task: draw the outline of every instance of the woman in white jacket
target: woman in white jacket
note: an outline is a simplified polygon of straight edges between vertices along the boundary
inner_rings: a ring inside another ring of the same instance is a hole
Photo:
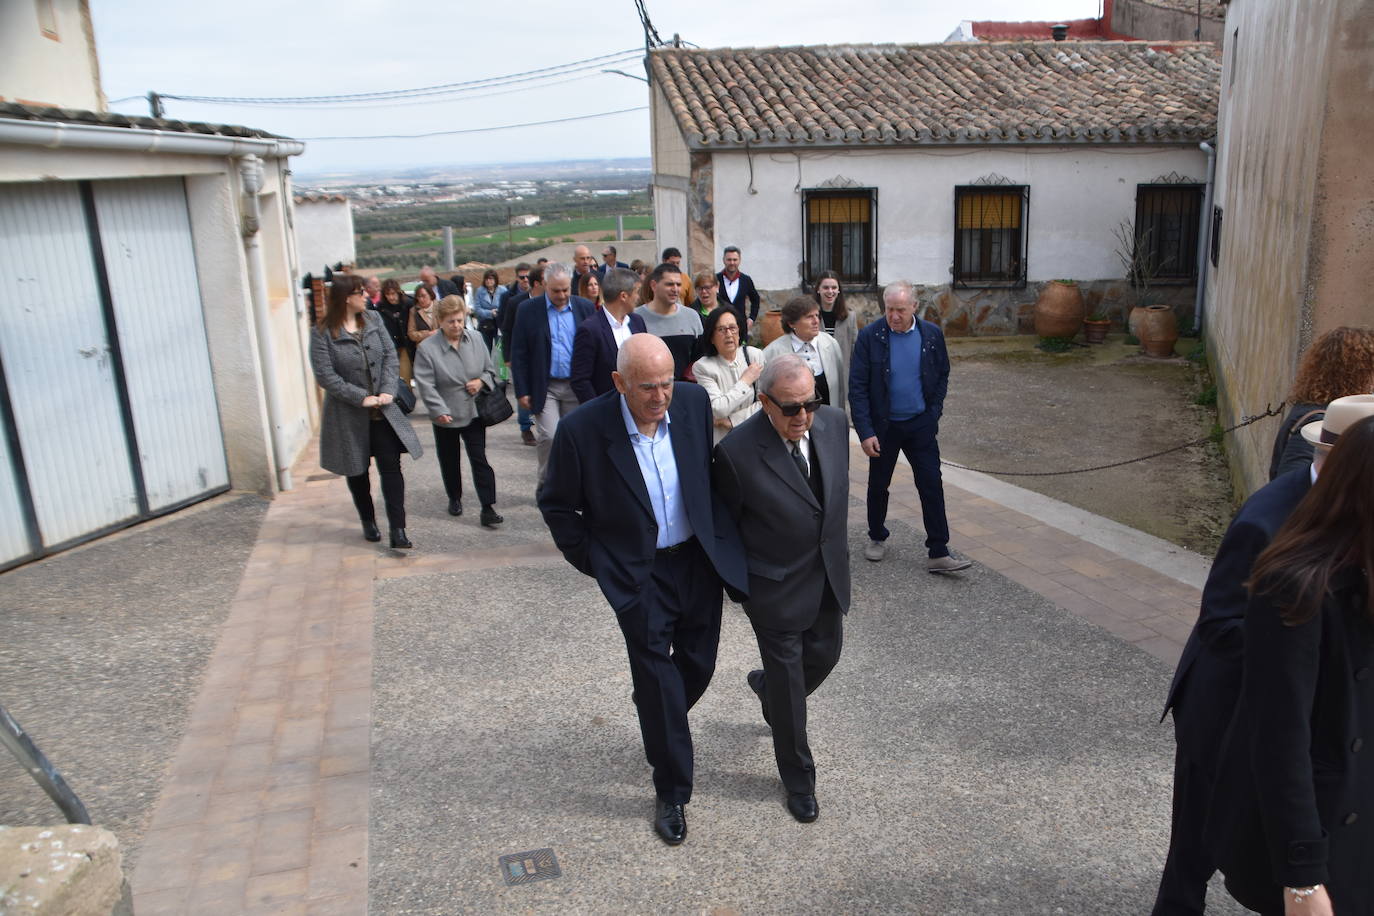
[[[756,384],[764,363],[763,351],[743,345],[737,315],[733,309],[721,306],[712,310],[705,320],[701,345],[704,355],[693,364],[693,376],[709,396],[714,419],[714,442],[719,442],[732,428],[745,420],[759,409]]]
[[[779,354],[793,353],[805,360],[815,376],[816,395],[825,403],[847,411],[848,362],[835,339],[823,332],[819,304],[809,296],[797,296],[788,301],[782,309],[782,327],[785,333],[773,341],[764,351],[764,358],[766,362]]]

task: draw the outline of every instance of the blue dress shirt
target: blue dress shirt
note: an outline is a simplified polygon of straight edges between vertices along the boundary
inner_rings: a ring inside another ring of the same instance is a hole
[[[673,546],[691,538],[694,533],[687,516],[671,441],[670,418],[665,416],[652,439],[640,433],[623,394],[619,398],[622,415],[650,500],[658,531],[655,547],[660,549]]]
[[[571,301],[561,309],[555,308],[552,302],[548,302],[547,308],[550,337],[550,378],[565,379],[570,378],[573,346],[576,329]]]

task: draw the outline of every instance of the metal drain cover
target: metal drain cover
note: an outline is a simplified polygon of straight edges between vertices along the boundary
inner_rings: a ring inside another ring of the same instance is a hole
[[[499,861],[502,875],[507,885],[519,885],[562,876],[553,848],[543,848],[530,851],[500,856]]]

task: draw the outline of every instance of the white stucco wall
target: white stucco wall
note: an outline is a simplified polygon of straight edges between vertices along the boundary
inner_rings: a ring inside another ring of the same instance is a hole
[[[0,5],[0,101],[100,111],[106,108],[101,87],[88,6],[83,0],[51,0],[52,20],[45,23],[40,20],[38,3],[33,0],[4,0]]]
[[[657,249],[654,255],[669,247],[676,247],[685,253],[689,247],[689,234],[687,224],[687,196],[685,191],[658,185],[653,187],[653,200]]]
[[[349,263],[356,260],[356,244],[351,204],[347,201],[335,201],[302,199],[296,201],[294,207],[294,219],[297,255],[303,272],[320,275],[323,268],[340,262]]]
[[[715,251],[733,243],[743,249],[744,269],[761,289],[797,288],[803,255],[802,190],[822,188],[823,182],[839,177],[877,190],[879,284],[901,279],[932,285],[950,282],[953,259],[954,188],[993,174],[1030,187],[1027,260],[1029,282],[1058,278],[1103,279],[1124,276],[1112,232],[1122,220],[1134,220],[1136,187],[1175,172],[1200,183],[1205,180],[1206,158],[1196,147],[1090,149],[1076,147],[966,148],[924,151],[888,150],[753,154],[752,194],[749,161],[744,151],[714,154]],[[656,207],[660,237],[686,236],[684,217]]]

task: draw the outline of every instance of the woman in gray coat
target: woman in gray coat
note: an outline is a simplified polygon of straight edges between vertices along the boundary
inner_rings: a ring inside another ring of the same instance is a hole
[[[394,400],[400,371],[396,350],[379,314],[366,308],[368,303],[361,276],[335,274],[324,319],[311,333],[311,363],[317,381],[326,393],[321,415],[320,464],[326,470],[345,476],[361,521],[365,540],[380,541],[368,474],[369,460],[376,459],[390,531],[390,545],[394,548],[413,547],[405,532],[404,485],[400,461],[402,449],[417,458],[423,453],[414,430]]]
[[[436,307],[439,332],[425,339],[417,347],[413,373],[422,399],[434,425],[435,448],[449,502],[448,512],[456,517],[462,514],[461,449],[466,449],[474,485],[481,505],[480,525],[493,528],[504,520],[495,510],[495,475],[485,455],[485,426],[477,416],[476,397],[484,390],[493,390],[496,384],[495,367],[481,334],[466,327],[468,309],[459,296],[446,296]]]

